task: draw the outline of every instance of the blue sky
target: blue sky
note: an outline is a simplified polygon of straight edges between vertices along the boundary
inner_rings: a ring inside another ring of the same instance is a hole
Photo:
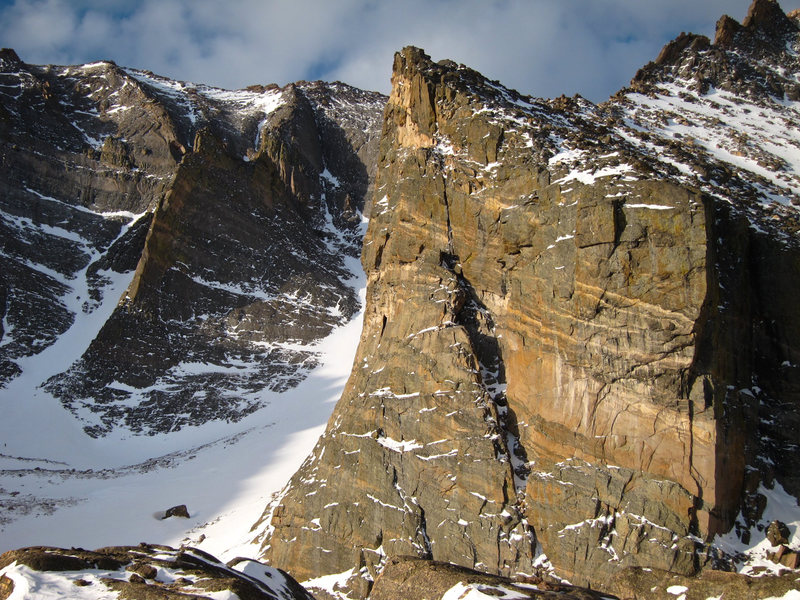
[[[435,60],[450,58],[520,91],[543,97],[578,93],[600,102],[630,81],[638,68],[654,58],[665,43],[685,30],[713,36],[716,21],[725,12],[741,22],[751,0],[203,0],[0,0],[0,46],[15,48],[22,59],[30,63],[74,64],[109,58],[121,65],[147,69],[173,78],[234,88],[260,83],[286,83],[302,79],[341,80],[360,87],[388,92],[393,52],[410,43],[424,48]],[[800,0],[784,0],[780,5],[787,11],[800,8]]]

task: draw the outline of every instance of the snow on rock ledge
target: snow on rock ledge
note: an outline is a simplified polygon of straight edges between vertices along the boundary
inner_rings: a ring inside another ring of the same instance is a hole
[[[190,548],[173,549],[167,546],[141,544],[134,547],[110,547],[92,551],[43,547],[32,547],[0,554],[0,598],[11,600],[41,600],[59,597],[92,600],[101,600],[121,597],[135,599],[156,598],[166,600],[190,597],[219,600],[238,598],[254,600],[313,600],[312,596],[287,574],[254,561],[232,561],[230,566],[199,550]]]

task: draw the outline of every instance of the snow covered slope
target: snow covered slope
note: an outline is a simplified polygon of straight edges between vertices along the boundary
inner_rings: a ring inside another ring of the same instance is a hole
[[[254,555],[246,549],[249,531],[273,493],[278,492],[315,444],[349,374],[361,326],[361,314],[312,347],[320,356],[320,364],[301,384],[283,393],[263,392],[265,408],[234,424],[216,422],[172,433],[149,436],[112,435],[96,439],[86,436],[52,398],[42,401],[35,413],[40,421],[23,424],[17,429],[5,429],[0,486],[4,496],[0,552],[28,545],[79,546],[89,548],[146,541],[174,545],[190,542],[225,560],[241,555]],[[167,508],[186,503],[191,519],[161,518]],[[14,452],[21,446],[30,452]]]
[[[26,65],[9,49],[0,56],[0,410],[0,551],[33,544],[97,546],[144,541],[180,543],[187,535],[196,540],[207,525],[206,541],[217,554],[238,543],[271,493],[278,490],[312,447],[349,372],[358,335],[364,283],[359,260],[365,199],[371,187],[384,97],[340,84],[307,83],[229,91],[172,80],[105,62],[67,67]],[[191,519],[159,519],[174,504],[188,504]],[[223,529],[207,524],[233,510]]]

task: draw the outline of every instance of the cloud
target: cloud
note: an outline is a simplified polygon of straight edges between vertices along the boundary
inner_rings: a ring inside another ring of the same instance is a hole
[[[67,5],[57,0],[48,0],[41,2],[29,2],[19,3],[4,11],[2,18],[3,25],[1,39],[11,47],[29,48],[34,43],[38,48],[40,56],[53,56],[57,59],[66,55],[63,51],[73,38],[77,26],[77,22],[74,14]]]
[[[523,92],[546,97],[578,93],[599,102],[630,81],[637,69],[656,56],[662,45],[684,30],[713,35],[715,22],[725,11],[741,21],[751,0],[671,0],[667,2],[644,2],[633,0],[407,0],[401,3],[375,0],[296,0],[292,3],[273,0],[147,0],[133,4],[122,0],[18,0],[0,9],[0,38],[28,62],[71,64],[109,58],[122,65],[143,68],[175,78],[234,88],[256,83],[286,83],[300,79],[339,79],[360,87],[388,92],[393,52],[410,43],[424,48],[434,59],[451,58]],[[784,10],[800,8],[800,0],[783,0]]]

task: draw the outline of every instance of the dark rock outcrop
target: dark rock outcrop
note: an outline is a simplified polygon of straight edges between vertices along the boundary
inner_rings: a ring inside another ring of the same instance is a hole
[[[794,468],[798,451],[800,319],[793,305],[800,282],[799,216],[793,202],[799,174],[761,136],[791,147],[791,139],[744,118],[755,107],[769,118],[799,125],[798,112],[773,98],[790,87],[798,56],[780,45],[755,43],[777,27],[786,42],[798,43],[797,31],[765,17],[757,0],[733,50],[691,36],[677,40],[610,102],[596,107],[580,98],[534,101],[449,61],[434,63],[419,49],[407,48],[395,56],[392,93],[385,111],[374,204],[361,258],[369,280],[365,324],[354,369],[322,439],[280,498],[265,511],[261,525],[264,556],[301,580],[338,572],[363,596],[388,555],[409,554],[495,573],[536,575],[551,568],[574,583],[603,587],[622,567],[639,566],[692,575],[705,566],[737,561],[713,544],[717,536],[735,527],[743,537],[760,521],[759,484],[800,494]]]
[[[168,148],[180,135],[167,111],[152,102],[139,82],[109,62],[74,68],[38,67],[22,63],[13,51],[7,51],[0,62],[0,210],[0,231],[2,268],[0,274],[3,326],[0,353],[0,386],[20,374],[19,360],[39,353],[54,343],[75,321],[77,311],[92,312],[103,299],[109,282],[123,265],[112,263],[94,269],[89,266],[120,244],[137,246],[137,261],[143,237],[129,235],[141,220],[136,216],[152,208],[165,191],[177,163]]]
[[[782,544],[787,544],[791,534],[786,524],[777,520],[770,523],[766,531],[767,540],[771,543],[772,546],[778,546]]]

